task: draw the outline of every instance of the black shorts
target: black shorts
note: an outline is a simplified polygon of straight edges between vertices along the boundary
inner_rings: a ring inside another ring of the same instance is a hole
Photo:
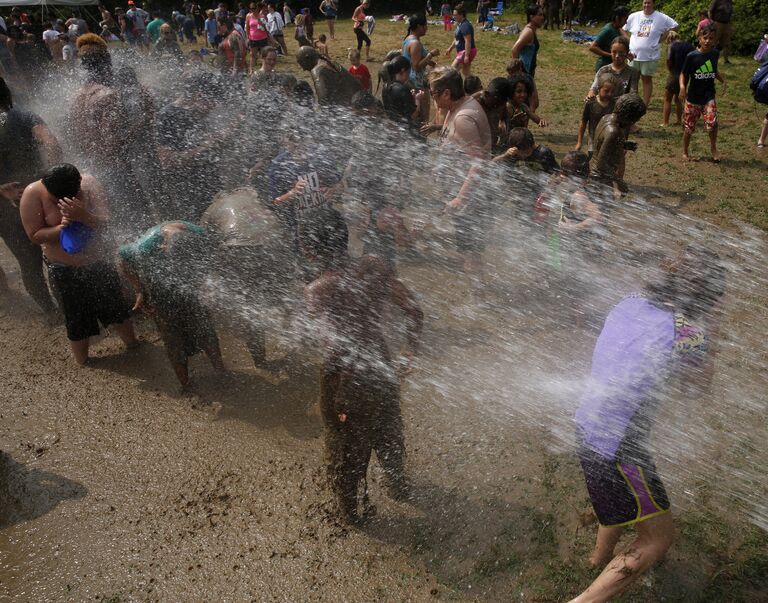
[[[89,265],[77,267],[58,264],[48,264],[49,282],[58,295],[64,315],[68,339],[72,341],[80,341],[99,334],[99,322],[103,326],[122,323],[130,317],[130,306],[123,296],[118,273],[111,263],[100,261]]]
[[[492,222],[487,208],[475,205],[467,207],[463,213],[453,215],[454,232],[456,247],[459,252],[481,252],[485,250],[492,226]]]
[[[607,527],[616,527],[633,524],[669,512],[670,505],[666,491],[656,471],[655,465],[649,456],[641,461],[624,462],[620,459],[608,459],[582,445],[578,451],[591,502],[600,525]]]
[[[269,37],[261,40],[249,40],[248,44],[249,48],[260,48],[258,49],[264,48],[270,45],[269,42]]]

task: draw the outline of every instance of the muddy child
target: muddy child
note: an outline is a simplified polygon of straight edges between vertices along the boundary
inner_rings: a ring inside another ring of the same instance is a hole
[[[627,150],[636,150],[637,144],[627,140],[629,129],[646,114],[646,106],[642,99],[636,94],[631,93],[621,96],[616,102],[613,113],[603,117],[598,124],[595,131],[594,153],[591,170],[591,177],[612,186],[616,194],[627,192],[627,186],[623,179],[625,168],[625,156]]]
[[[343,518],[351,523],[360,521],[373,512],[367,501],[366,475],[371,453],[375,450],[384,471],[390,496],[400,500],[408,494],[404,470],[405,448],[400,403],[400,377],[410,371],[412,359],[417,350],[424,315],[413,295],[395,276],[390,266],[378,257],[364,256],[354,261],[347,254],[348,232],[342,216],[335,209],[323,208],[301,227],[300,244],[305,255],[320,266],[321,275],[306,287],[305,297],[310,314],[322,322],[324,360],[321,387],[321,411],[325,427],[329,479]],[[393,302],[406,316],[406,346],[398,362],[393,361],[382,331],[381,316],[386,301]]]
[[[680,76],[680,100],[685,103],[683,122],[684,126],[683,141],[683,159],[688,161],[690,140],[699,119],[703,117],[710,141],[711,156],[714,162],[719,162],[721,158],[717,148],[718,118],[716,99],[715,80],[721,81],[724,95],[727,89],[727,83],[718,69],[719,50],[715,49],[716,33],[714,26],[708,25],[700,30],[698,41],[698,49],[688,54],[684,61]]]
[[[182,389],[186,390],[189,385],[188,358],[200,351],[204,351],[217,371],[225,371],[211,314],[199,298],[203,277],[198,267],[203,260],[205,244],[205,231],[194,223],[178,221],[161,224],[150,229],[132,244],[124,245],[119,250],[122,270],[137,292],[133,311],[143,311],[153,318],[164,343],[168,357]]]
[[[597,96],[587,99],[584,105],[575,151],[580,151],[583,145],[584,133],[588,133],[589,141],[588,155],[590,159],[592,155],[595,135],[595,130],[600,120],[606,115],[612,113],[615,105],[615,93],[619,87],[618,79],[610,73],[602,73],[598,78],[598,92]]]

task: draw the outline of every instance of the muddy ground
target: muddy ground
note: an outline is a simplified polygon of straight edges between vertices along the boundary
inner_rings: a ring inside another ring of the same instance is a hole
[[[201,356],[192,362],[195,395],[181,396],[155,331],[146,320],[137,325],[144,345],[126,354],[116,337],[103,338],[93,348],[95,360],[91,368],[78,368],[71,362],[62,326],[45,327],[12,272],[12,293],[2,299],[0,435],[3,522],[0,531],[0,601],[565,601],[595,576],[583,563],[596,531],[570,437],[575,385],[586,370],[602,314],[649,269],[638,241],[629,270],[614,266],[610,294],[590,301],[584,319],[574,323],[562,306],[548,302],[540,277],[508,249],[495,249],[496,305],[479,310],[466,304],[467,292],[451,251],[442,263],[418,262],[403,266],[403,277],[419,291],[426,314],[423,350],[416,373],[403,386],[403,408],[413,495],[406,504],[388,500],[380,486],[378,466],[373,462],[369,487],[379,514],[362,528],[347,528],[334,518],[332,500],[324,481],[322,430],[317,404],[317,353],[306,347],[290,350],[285,380],[253,369],[241,342],[229,332],[222,336],[225,359],[233,373],[219,378]],[[721,349],[712,393],[691,407],[672,405],[659,432],[659,465],[678,515],[678,540],[667,561],[627,596],[625,601],[768,601],[766,533],[755,525],[765,519],[765,402],[764,348],[747,349],[742,338],[765,329],[764,291],[747,291],[727,304],[725,345]],[[519,267],[517,281],[503,278],[510,265]],[[292,346],[284,342],[269,351],[277,358]],[[746,255],[730,250],[731,260],[746,262]],[[14,265],[3,248],[2,266]]]

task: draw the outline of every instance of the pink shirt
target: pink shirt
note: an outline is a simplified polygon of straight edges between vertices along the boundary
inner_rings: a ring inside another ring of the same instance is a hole
[[[260,18],[254,17],[253,14],[249,13],[246,18],[246,25],[249,41],[260,41],[268,38],[268,34],[264,25],[261,23]]]

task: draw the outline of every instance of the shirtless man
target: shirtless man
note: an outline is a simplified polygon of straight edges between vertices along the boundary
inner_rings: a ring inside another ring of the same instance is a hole
[[[92,176],[82,176],[74,165],[60,164],[50,168],[43,177],[27,186],[22,195],[20,205],[21,221],[30,240],[41,247],[48,269],[49,282],[58,293],[65,319],[67,334],[75,360],[80,365],[87,364],[90,338],[99,334],[99,322],[105,327],[111,325],[128,347],[135,345],[136,340],[130,320],[130,307],[123,297],[118,274],[110,261],[105,259],[105,247],[102,240],[102,232],[108,220],[104,191]],[[61,243],[62,230],[79,222],[82,238],[77,249],[64,250]]]
[[[459,191],[445,208],[452,213],[457,247],[464,259],[464,270],[473,280],[473,287],[478,288],[482,283],[482,270],[481,255],[484,250],[491,227],[490,216],[481,195],[477,194],[475,185],[480,173],[482,161],[489,159],[492,143],[490,126],[485,111],[478,101],[464,93],[463,80],[459,72],[451,68],[441,68],[431,72],[429,76],[429,91],[439,111],[445,114],[440,137],[443,146],[457,153],[457,171],[464,179]],[[469,162],[461,161],[460,156],[468,158]]]
[[[386,475],[390,495],[400,500],[408,494],[404,471],[405,449],[401,415],[399,378],[410,372],[412,359],[417,350],[424,316],[412,293],[395,276],[389,265],[378,257],[365,256],[353,261],[347,254],[348,230],[339,212],[331,208],[324,208],[315,214],[313,220],[305,223],[300,233],[300,244],[304,255],[319,264],[321,275],[306,287],[306,300],[310,314],[324,319],[324,362],[321,386],[321,411],[326,430],[326,448],[330,481],[344,519],[353,522],[362,521],[372,510],[367,504],[367,486],[361,501],[358,497],[358,486],[365,481],[371,453],[374,449]],[[381,328],[382,310],[387,299],[403,310],[406,317],[407,344],[398,363],[393,362]]]
[[[148,112],[153,106],[153,101],[147,90],[132,76],[132,82],[120,84],[120,77],[113,71],[110,53],[106,41],[94,34],[85,34],[78,38],[77,47],[85,77],[83,84],[74,96],[70,116],[73,137],[78,151],[86,163],[88,171],[94,174],[107,190],[111,217],[110,228],[120,235],[136,235],[154,222],[153,212],[148,197],[154,185],[140,173],[138,167],[156,164],[154,142],[151,137],[154,115]],[[130,95],[124,92],[130,90]]]
[[[616,195],[627,191],[627,186],[623,179],[625,168],[625,156],[627,150],[636,150],[638,144],[627,141],[627,135],[630,127],[642,118],[646,111],[646,105],[637,94],[631,93],[621,96],[617,101],[613,113],[603,117],[598,124],[595,131],[595,139],[591,173],[592,177],[612,186]]]

